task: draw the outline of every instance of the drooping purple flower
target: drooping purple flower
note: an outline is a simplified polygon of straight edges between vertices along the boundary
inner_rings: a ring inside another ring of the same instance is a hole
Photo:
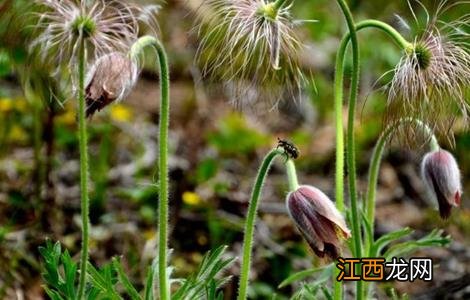
[[[421,167],[422,177],[430,195],[432,197],[437,201],[439,208],[440,215],[444,220],[450,216],[452,207],[458,207],[461,201],[462,191],[460,173],[458,165],[452,154],[444,150],[438,150],[427,154],[424,156]]]
[[[335,260],[339,255],[340,239],[347,239],[352,237],[343,217],[329,198],[321,191],[314,187],[305,185],[300,187],[296,190],[288,194],[286,202],[288,211],[291,217],[315,254],[321,257],[327,256]]]

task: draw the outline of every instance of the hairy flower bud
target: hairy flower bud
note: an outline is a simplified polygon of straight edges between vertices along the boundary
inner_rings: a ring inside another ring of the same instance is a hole
[[[444,150],[439,150],[426,154],[424,158],[423,158],[421,171],[422,173],[422,177],[430,194],[437,202],[439,206],[440,216],[445,219],[450,216],[452,206],[460,206],[462,191],[460,173],[457,163],[453,156],[448,152]]]
[[[114,101],[118,101],[128,94],[136,81],[138,73],[137,65],[126,56],[118,52],[114,52],[98,59],[89,72],[86,89],[86,116],[89,117],[109,104]]]
[[[307,186],[301,186],[296,190],[288,194],[286,202],[288,211],[295,223],[315,254],[321,257],[327,256],[335,260],[339,255],[340,238],[349,239],[351,235],[343,217],[329,198],[321,191],[315,187]]]

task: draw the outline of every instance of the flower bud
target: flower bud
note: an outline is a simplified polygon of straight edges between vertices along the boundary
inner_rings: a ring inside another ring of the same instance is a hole
[[[118,101],[127,95],[135,83],[137,78],[138,68],[127,56],[118,52],[113,52],[102,57],[97,60],[89,72],[86,89],[86,116],[88,117],[92,115],[114,101]]]
[[[429,193],[437,202],[439,206],[440,216],[445,219],[450,216],[452,206],[459,206],[461,201],[462,189],[461,185],[460,172],[456,161],[452,155],[448,151],[442,150],[427,153],[423,159],[421,168],[422,176]]]
[[[339,255],[340,238],[349,239],[351,235],[343,217],[329,198],[321,191],[314,187],[303,185],[293,192],[289,193],[286,200],[287,209],[290,215],[315,254],[321,257],[327,256],[335,260]]]

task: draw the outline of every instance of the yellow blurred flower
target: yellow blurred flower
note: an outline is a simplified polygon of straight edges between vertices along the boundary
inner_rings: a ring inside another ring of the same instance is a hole
[[[23,98],[18,98],[14,100],[14,105],[16,110],[19,112],[25,113],[28,109],[28,102]]]
[[[18,142],[20,143],[24,142],[28,140],[28,135],[26,131],[21,127],[17,125],[13,125],[13,126],[10,130],[8,137],[10,141],[14,142]]]
[[[133,113],[131,109],[121,104],[117,104],[110,107],[110,115],[112,120],[119,122],[127,122],[131,121],[133,117]]]
[[[148,230],[144,231],[143,235],[146,241],[156,238],[156,234],[155,230],[151,229],[152,230]]]
[[[76,120],[76,116],[74,111],[70,109],[67,109],[64,114],[59,115],[56,119],[57,123],[63,125],[71,125],[75,124]]]
[[[199,195],[193,192],[186,191],[188,192],[184,192],[182,198],[184,203],[188,205],[195,206],[201,204],[202,200]]]
[[[0,98],[0,112],[8,112],[12,110],[13,108],[13,103],[12,99],[6,98]]]

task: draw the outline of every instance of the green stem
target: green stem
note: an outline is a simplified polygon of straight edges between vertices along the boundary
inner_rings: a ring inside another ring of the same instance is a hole
[[[343,116],[343,96],[344,74],[344,64],[347,47],[350,41],[351,33],[347,33],[341,41],[336,57],[334,91],[335,118],[336,130],[336,203],[337,207],[340,211],[344,211],[344,149]],[[406,49],[412,45],[403,38],[401,34],[388,24],[377,20],[366,20],[356,24],[356,30],[358,31],[367,28],[377,28],[387,33],[401,48]]]
[[[287,0],[276,0],[273,5],[273,8],[277,10],[281,9],[285,4],[286,4]]]
[[[286,170],[288,179],[289,191],[291,192],[297,190],[299,186],[295,165],[292,159],[288,159],[286,163]]]
[[[355,147],[354,125],[355,119],[355,113],[358,89],[360,72],[360,60],[359,47],[354,20],[351,12],[345,0],[337,0],[338,3],[344,15],[349,30],[353,56],[353,67],[350,92],[348,114],[347,145],[348,182],[350,198],[354,245],[353,250],[354,257],[362,257],[362,251],[361,232],[359,222],[359,214],[357,205],[356,182]],[[363,283],[359,280],[356,285],[356,298],[360,300],[363,299]]]
[[[251,255],[254,231],[259,199],[261,195],[263,185],[271,165],[277,155],[284,155],[283,151],[279,149],[273,149],[267,154],[262,163],[257,175],[254,187],[253,188],[249,204],[247,217],[245,222],[245,226],[243,244],[243,253],[238,294],[237,300],[245,300],[247,297],[247,293],[251,261]]]
[[[356,31],[359,31],[366,28],[375,28],[380,30],[386,33],[395,42],[404,50],[408,49],[412,47],[412,43],[408,42],[398,31],[391,26],[386,23],[377,20],[369,19],[370,20],[365,20],[357,23],[356,26]],[[349,39],[349,34],[347,36],[348,41]]]
[[[143,36],[131,47],[130,56],[136,59],[146,46],[152,46],[156,49],[159,63],[160,81],[160,109],[159,132],[159,198],[158,209],[159,213],[158,224],[159,232],[158,255],[159,284],[160,300],[170,299],[170,286],[167,271],[167,264],[168,257],[167,253],[168,241],[168,190],[169,186],[168,179],[168,133],[170,113],[170,109],[169,72],[167,54],[161,42],[157,39],[151,36]]]
[[[86,55],[85,42],[83,38],[80,38],[78,67],[79,83],[78,93],[79,107],[78,117],[79,123],[79,139],[80,161],[80,190],[82,225],[82,244],[80,266],[80,271],[78,293],[77,299],[83,299],[85,290],[88,258],[89,234],[89,209],[88,186],[88,160],[86,116],[85,113],[86,108],[85,97],[85,71]]]
[[[371,160],[369,171],[368,187],[366,201],[366,216],[371,228],[374,228],[375,209],[376,189],[377,191],[378,176],[383,153],[386,145],[388,141],[397,128],[404,125],[406,123],[415,123],[424,131],[426,136],[429,136],[429,144],[432,151],[435,151],[439,149],[439,145],[437,140],[433,133],[432,129],[421,121],[413,118],[408,118],[399,120],[398,122],[387,127],[378,140],[374,149]],[[374,242],[372,238],[370,242]]]
[[[344,211],[344,197],[343,193],[344,187],[344,142],[342,106],[343,96],[344,72],[344,65],[347,47],[351,39],[351,31],[342,38],[337,54],[335,72],[335,108],[336,130],[336,198],[337,207],[340,211]],[[376,28],[385,32],[404,50],[409,49],[411,45],[401,34],[388,24],[377,20],[366,20],[355,24],[356,31],[368,28]],[[354,149],[349,146],[354,143],[349,137],[354,135],[353,131],[354,109],[351,109],[352,102],[350,101],[349,119],[348,128],[348,142],[349,153],[354,159]],[[358,218],[354,211],[357,211],[356,201],[352,200],[355,196],[355,192],[351,192],[351,200],[353,213],[353,227],[356,232],[358,225]],[[342,285],[334,279],[334,290],[335,299],[342,299]],[[353,72],[352,87],[357,87],[359,78],[359,70]],[[354,165],[349,163],[351,157],[348,157],[349,174],[356,174],[350,170],[356,171]],[[355,237],[355,247],[358,248],[358,240],[361,245],[361,241]],[[357,95],[357,91],[351,90],[351,97]],[[362,288],[362,284],[358,281],[358,290]],[[350,192],[351,190],[351,181],[355,181],[350,176]],[[356,80],[354,80],[354,74],[358,74]],[[355,100],[353,108],[355,107]]]

